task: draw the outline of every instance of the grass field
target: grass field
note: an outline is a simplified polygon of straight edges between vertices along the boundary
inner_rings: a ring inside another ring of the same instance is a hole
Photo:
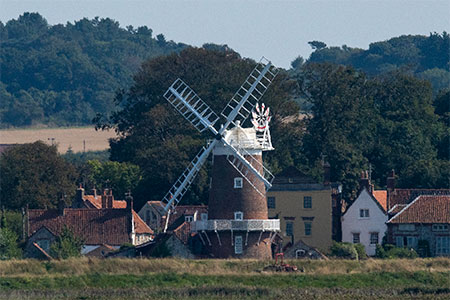
[[[65,153],[71,145],[73,152],[92,151],[99,151],[108,149],[109,147],[108,139],[117,136],[113,130],[107,131],[97,131],[92,127],[73,127],[71,128],[25,129],[14,129],[0,130],[0,144],[14,144],[31,143],[40,140],[49,144],[56,143],[60,153]]]
[[[188,260],[166,259],[119,259],[103,260],[82,258],[62,261],[41,262],[32,260],[0,261],[0,298],[15,299],[197,299],[373,299],[450,299],[450,259],[376,260],[355,261],[341,260],[319,261],[289,261],[305,271],[296,273],[276,273],[263,271],[264,266],[271,265],[272,261],[244,260]]]

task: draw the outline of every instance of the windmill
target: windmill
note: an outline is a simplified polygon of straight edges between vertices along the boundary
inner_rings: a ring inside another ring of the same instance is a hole
[[[209,203],[208,220],[195,220],[191,224],[191,230],[197,232],[205,245],[215,257],[228,257],[232,256],[265,258],[271,255],[270,249],[271,241],[279,229],[279,220],[268,220],[265,191],[271,187],[273,176],[262,164],[262,151],[273,150],[271,142],[268,124],[270,120],[269,110],[257,104],[277,74],[277,70],[268,60],[263,57],[225,107],[221,113],[226,122],[218,129],[214,128],[219,118],[205,102],[185,83],[181,79],[177,79],[164,94],[164,98],[186,119],[201,132],[209,130],[214,138],[202,148],[165,196],[161,202],[165,211],[169,212],[178,204],[210,154],[213,153],[213,163]],[[241,126],[251,113],[254,128],[242,128]]]

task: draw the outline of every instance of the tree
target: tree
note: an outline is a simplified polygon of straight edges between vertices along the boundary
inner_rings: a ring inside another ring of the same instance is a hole
[[[326,43],[319,41],[311,41],[307,43],[312,47],[312,49],[316,50],[320,50],[326,47],[327,46]]]
[[[62,259],[66,259],[72,257],[79,257],[81,254],[82,247],[84,243],[83,239],[75,236],[71,230],[65,225],[63,229],[59,236],[57,236],[56,240],[50,247],[50,255],[55,258]]]
[[[124,194],[130,190],[133,191],[138,185],[142,178],[140,169],[138,166],[125,162],[122,163],[114,161],[101,162],[97,160],[92,160],[87,162],[89,170],[89,183],[93,185],[98,189],[111,188],[116,198],[124,197]]]
[[[6,228],[0,228],[0,260],[10,259],[15,258],[21,258],[22,254],[21,250],[18,246],[18,236],[12,231]]]
[[[74,167],[61,158],[57,152],[57,147],[47,145],[41,141],[35,143],[18,145],[5,152],[0,158],[0,168],[2,176],[0,176],[0,195],[2,200],[2,204],[11,209],[19,209],[28,205],[32,208],[56,207],[58,202],[58,194],[65,194],[69,200],[75,193],[76,187],[75,183],[76,173]]]

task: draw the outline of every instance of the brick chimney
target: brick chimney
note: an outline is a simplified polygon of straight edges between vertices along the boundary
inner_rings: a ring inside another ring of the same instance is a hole
[[[77,208],[82,207],[83,207],[84,198],[85,194],[85,191],[81,184],[80,184],[76,192],[75,201],[75,203],[73,203],[73,207]]]
[[[131,196],[131,192],[127,192],[129,193],[126,193],[126,197],[125,198],[127,205],[127,209],[129,209],[131,211],[133,208],[133,197]]]
[[[394,169],[392,169],[387,178],[386,184],[387,188],[387,205],[388,211],[391,207],[390,206],[390,196],[391,196],[395,189],[395,173]]]
[[[92,195],[95,197],[93,198],[97,198],[97,191],[94,185],[94,188],[92,190]]]
[[[104,189],[102,194],[101,197],[101,208],[107,208],[107,191],[108,190]]]
[[[112,193],[112,189],[109,189],[108,191],[107,200],[107,204],[108,208],[113,208],[113,206],[114,198]]]
[[[362,171],[361,174],[361,176],[359,184],[359,190],[360,192],[364,189],[362,188],[366,188],[369,193],[372,193],[372,186],[368,175],[368,171]]]

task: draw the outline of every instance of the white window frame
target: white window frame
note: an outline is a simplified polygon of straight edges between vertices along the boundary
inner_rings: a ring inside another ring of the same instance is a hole
[[[240,235],[236,235],[235,238],[234,242],[235,254],[242,254],[243,252],[243,237]]]
[[[243,178],[241,177],[238,177],[234,178],[234,187],[235,189],[239,189],[243,188]]]
[[[448,231],[448,224],[433,224],[432,227],[432,231]]]
[[[237,212],[234,212],[234,220],[238,221],[242,221],[243,219],[243,212],[239,211],[235,211]]]
[[[189,215],[186,215],[185,218],[185,222],[193,222],[193,216]]]

